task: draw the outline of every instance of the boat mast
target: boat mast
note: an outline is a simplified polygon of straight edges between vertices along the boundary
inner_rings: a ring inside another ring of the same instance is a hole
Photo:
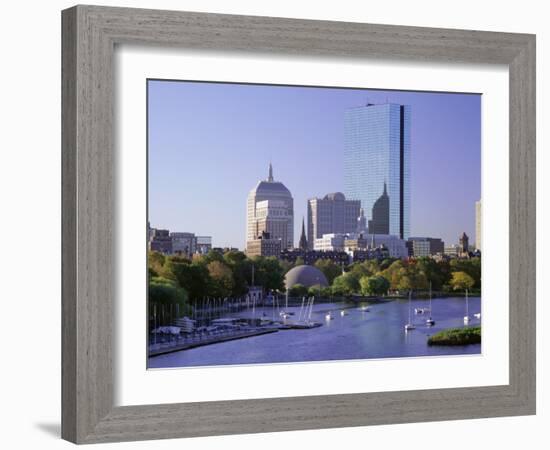
[[[411,290],[409,290],[409,309],[408,314],[409,320],[408,318],[408,323],[411,324]]]

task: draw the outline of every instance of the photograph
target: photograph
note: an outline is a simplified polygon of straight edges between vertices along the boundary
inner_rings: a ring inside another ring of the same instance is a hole
[[[481,165],[481,111],[483,97],[481,93],[391,90],[350,87],[285,85],[187,80],[147,79],[147,221],[146,225],[147,276],[147,369],[263,364],[350,361],[386,358],[434,357],[482,354],[481,280],[482,232]]]

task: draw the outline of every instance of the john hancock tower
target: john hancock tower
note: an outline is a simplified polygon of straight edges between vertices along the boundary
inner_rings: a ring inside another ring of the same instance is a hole
[[[410,130],[411,106],[388,103],[375,105],[370,103],[365,106],[350,108],[345,112],[344,179],[345,196],[350,199],[360,200],[370,226],[369,233],[397,235],[402,239],[407,239],[410,234]],[[384,205],[389,201],[389,208],[384,208],[386,217],[375,217],[373,222],[373,206],[382,197]]]

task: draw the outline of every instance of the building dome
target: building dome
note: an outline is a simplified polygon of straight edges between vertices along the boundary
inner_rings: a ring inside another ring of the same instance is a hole
[[[290,270],[285,276],[285,286],[287,290],[298,284],[308,287],[320,285],[324,287],[328,286],[327,280],[324,274],[320,270],[315,267],[307,265],[300,265]]]
[[[260,181],[252,191],[255,195],[262,196],[266,195],[271,196],[278,196],[286,198],[290,198],[292,197],[290,192],[283,183],[274,181]]]

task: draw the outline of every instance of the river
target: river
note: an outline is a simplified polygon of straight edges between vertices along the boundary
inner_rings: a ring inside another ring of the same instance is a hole
[[[416,328],[405,333],[404,326],[408,321],[409,303],[406,299],[370,304],[368,312],[362,311],[356,305],[339,303],[321,303],[314,306],[311,319],[323,323],[321,327],[304,330],[283,330],[273,333],[194,348],[149,358],[148,368],[162,368],[265,363],[278,363],[362,359],[474,354],[481,354],[481,345],[453,346],[427,346],[427,340],[430,335],[447,328],[464,326],[465,302],[464,297],[433,298],[432,303],[434,326],[429,327],[424,324],[429,314],[414,314],[414,308],[428,307],[428,299],[412,299],[412,320]],[[480,312],[481,298],[475,297],[469,299],[470,326],[480,325],[480,319],[473,318],[473,314]],[[274,310],[270,307],[255,308],[254,316],[272,318]],[[228,315],[234,317],[252,317],[252,310]],[[298,316],[301,307],[288,307],[292,311]],[[329,310],[332,314],[333,320],[324,319]],[[347,310],[347,315],[341,315],[341,309]]]

